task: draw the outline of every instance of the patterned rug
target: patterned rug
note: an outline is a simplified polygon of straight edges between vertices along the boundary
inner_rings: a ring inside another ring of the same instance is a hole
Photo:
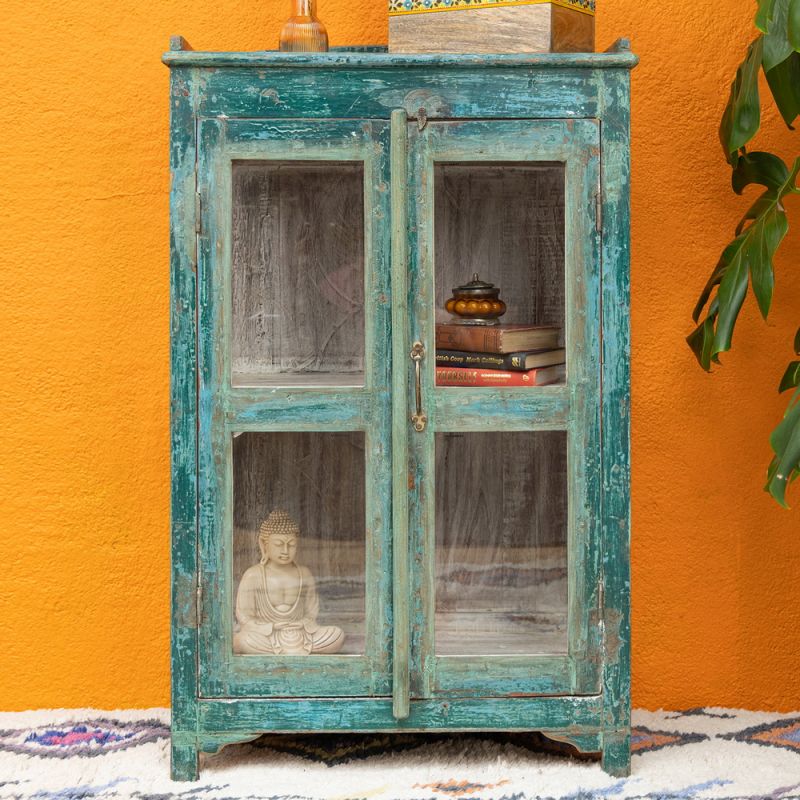
[[[174,783],[169,780],[168,710],[104,712],[84,709],[0,714],[0,799],[65,800],[99,798],[214,800],[368,800],[505,800],[617,798],[726,798],[740,800],[800,798],[800,713],[783,715],[704,707],[681,712],[634,712],[632,776],[622,780],[606,776],[593,756],[576,756],[569,748],[534,734],[413,734],[265,736],[253,743],[226,747],[218,755],[202,757],[199,783]]]

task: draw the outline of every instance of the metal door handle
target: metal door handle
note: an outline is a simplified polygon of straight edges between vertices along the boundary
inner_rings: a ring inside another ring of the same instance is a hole
[[[424,346],[420,341],[416,341],[412,346],[410,356],[415,364],[415,383],[416,405],[416,413],[411,415],[411,419],[415,429],[418,432],[422,432],[425,428],[427,421],[427,417],[423,411],[422,406],[421,377],[421,361],[425,354],[425,350]]]

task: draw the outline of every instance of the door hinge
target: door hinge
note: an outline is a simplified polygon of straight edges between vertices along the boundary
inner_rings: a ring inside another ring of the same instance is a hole
[[[198,583],[196,595],[196,627],[200,628],[202,624],[202,585],[200,581],[198,575]]]
[[[603,219],[603,199],[602,190],[598,188],[595,195],[596,232],[602,233]]]
[[[201,196],[199,192],[195,192],[195,231],[199,236],[202,232],[202,225],[201,210],[202,212]]]

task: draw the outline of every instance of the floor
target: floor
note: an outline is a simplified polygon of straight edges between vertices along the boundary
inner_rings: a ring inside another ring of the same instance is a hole
[[[216,755],[202,757],[199,783],[174,783],[169,780],[168,710],[108,711],[81,709],[0,714],[0,798],[48,800],[80,798],[135,798],[139,800],[248,798],[252,800],[334,800],[444,800],[450,798],[476,800],[586,800],[590,798],[726,798],[740,800],[800,798],[800,714],[778,714],[706,707],[678,712],[634,712],[632,776],[621,780],[604,775],[594,757],[570,755],[565,747],[535,734],[386,735],[268,736],[249,744],[228,746]]]

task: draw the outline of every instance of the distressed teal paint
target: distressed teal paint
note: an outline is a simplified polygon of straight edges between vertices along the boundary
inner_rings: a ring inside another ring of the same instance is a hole
[[[498,656],[468,657],[432,657],[434,692],[435,697],[484,697],[488,696],[509,697],[556,694],[576,694],[573,677],[574,667],[569,657],[555,656]]]
[[[170,239],[171,261],[170,296],[171,373],[170,408],[171,460],[171,571],[172,731],[189,737],[186,745],[173,744],[171,751],[172,776],[186,780],[196,779],[198,774],[196,738],[197,724],[197,475],[196,320],[196,251],[194,207],[195,157],[194,83],[189,69],[179,68],[172,71],[170,86]]]
[[[589,752],[601,750],[605,770],[624,775],[630,768],[629,484],[629,71],[637,61],[624,45],[609,53],[494,56],[411,56],[347,50],[312,55],[189,52],[179,39],[164,59],[171,68],[171,94],[172,579],[173,776],[187,780],[197,777],[197,754],[268,731],[540,730]],[[432,153],[453,158],[562,160],[567,164],[567,223],[569,384],[535,391],[436,389],[433,384]],[[365,387],[235,388],[229,380],[230,161],[236,159],[299,158],[364,161],[367,254]],[[563,656],[438,658],[433,650],[433,444],[435,431],[567,430],[571,476],[569,649]],[[364,431],[367,452],[368,608],[366,655],[284,658],[234,656],[231,651],[231,438],[234,431]],[[424,343],[423,404],[430,422],[420,434],[409,423],[414,401],[410,344],[418,339]],[[603,209],[601,231],[594,224],[598,189]]]
[[[200,121],[198,189],[203,213],[199,281],[201,286],[200,353],[201,438],[200,455],[201,503],[209,506],[207,530],[201,530],[200,547],[203,612],[200,622],[200,692],[205,696],[365,696],[389,692],[387,651],[391,638],[391,471],[386,459],[391,451],[391,345],[389,257],[389,126],[385,121],[264,121],[216,119]],[[354,160],[364,164],[365,248],[365,385],[364,389],[232,388],[230,379],[231,251],[230,209],[232,161],[248,160]],[[233,655],[232,648],[233,593],[232,570],[232,435],[243,430],[263,432],[297,430],[325,431],[360,430],[366,434],[366,584],[370,591],[366,608],[366,653],[362,656],[324,656],[305,659]]]
[[[602,335],[603,339],[603,412],[602,571],[606,597],[602,613],[604,644],[602,684],[604,704],[603,767],[611,773],[625,776],[630,772],[630,564],[629,560],[630,520],[630,209],[629,73],[621,72],[608,75],[605,81],[604,104],[607,114],[602,143],[604,160]]]
[[[551,70],[566,68],[588,69],[633,68],[638,62],[637,57],[626,50],[625,40],[620,40],[606,53],[460,54],[404,54],[381,52],[366,53],[356,48],[335,49],[328,53],[287,54],[276,51],[246,52],[172,51],[164,54],[163,62],[171,67],[184,66],[216,68],[243,67],[306,69],[340,69],[351,68],[375,71],[384,68],[407,68],[416,67],[427,70],[442,68],[465,69],[479,69],[521,67]]]
[[[447,419],[447,431],[494,430],[516,431],[533,430],[556,430],[566,428],[570,406],[569,393],[564,386],[543,386],[533,393],[526,388],[519,389],[512,387],[502,389],[484,388],[475,390],[467,388],[442,388],[436,392],[433,401],[436,419]]]
[[[546,697],[502,699],[482,698],[411,700],[408,718],[397,720],[393,715],[391,698],[354,698],[347,702],[330,699],[261,700],[243,700],[235,702],[220,700],[200,700],[200,724],[204,732],[225,733],[236,730],[245,732],[261,730],[288,731],[333,731],[338,730],[361,731],[398,730],[564,730],[573,726],[576,733],[583,729],[589,732],[598,732],[602,699],[597,696],[575,697]]]
[[[398,720],[407,718],[409,711],[410,685],[410,616],[409,609],[411,592],[408,532],[408,468],[409,408],[406,388],[410,377],[407,320],[408,309],[407,294],[408,245],[406,233],[407,183],[407,114],[402,110],[394,110],[391,117],[391,188],[392,282],[393,298],[392,319],[393,399],[392,412],[393,538],[393,651],[392,678],[393,714]]]
[[[565,175],[566,346],[569,371],[567,386],[546,389],[534,413],[523,391],[506,394],[507,390],[471,390],[435,388],[435,360],[423,360],[423,406],[435,409],[423,434],[411,433],[411,457],[423,479],[417,501],[420,507],[410,534],[420,567],[415,572],[414,588],[421,599],[415,623],[420,627],[416,669],[422,674],[417,696],[431,696],[431,692],[495,694],[519,693],[527,680],[530,692],[588,693],[598,691],[599,641],[590,634],[591,599],[598,583],[598,540],[593,509],[600,469],[600,345],[599,338],[600,252],[594,212],[600,187],[600,129],[596,120],[495,120],[440,122],[433,120],[421,130],[411,125],[411,180],[416,206],[413,271],[414,301],[409,319],[414,338],[422,341],[428,353],[434,352],[433,296],[434,254],[433,207],[434,162],[516,162],[528,160],[564,163]],[[569,652],[560,659],[529,660],[526,670],[510,659],[477,657],[437,658],[434,649],[435,534],[434,527],[434,432],[490,430],[567,430],[569,473]],[[457,411],[462,396],[468,405],[480,404],[482,413],[466,417]]]

